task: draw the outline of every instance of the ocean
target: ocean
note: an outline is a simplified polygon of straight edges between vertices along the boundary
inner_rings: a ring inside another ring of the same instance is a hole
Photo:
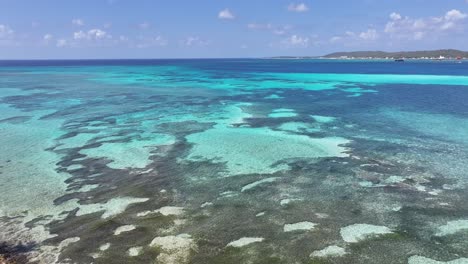
[[[404,63],[388,61],[246,59],[183,59],[171,60],[0,61],[0,253],[20,263],[131,263],[195,264],[358,263],[468,263],[468,62],[440,61],[408,61]]]

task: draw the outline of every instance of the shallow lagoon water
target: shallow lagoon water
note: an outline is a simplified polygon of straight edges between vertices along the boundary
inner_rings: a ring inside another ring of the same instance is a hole
[[[468,256],[468,192],[467,161],[468,157],[468,64],[367,62],[262,60],[178,60],[58,62],[2,62],[0,69],[0,192],[3,198],[0,205],[0,254],[33,263],[423,263],[465,263]]]

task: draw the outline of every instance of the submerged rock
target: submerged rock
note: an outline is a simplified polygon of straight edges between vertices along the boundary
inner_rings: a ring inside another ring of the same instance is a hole
[[[267,213],[265,212],[261,212],[257,214],[256,213],[256,217],[260,217],[265,215]]]
[[[394,233],[388,227],[365,224],[356,224],[341,228],[340,233],[344,241],[349,243],[353,243],[358,242],[367,238],[380,235]]]
[[[320,257],[318,258],[325,257],[338,257],[343,256],[347,253],[345,249],[341,247],[333,245],[331,246],[329,246],[321,250],[315,251],[309,256],[312,257]]]
[[[243,188],[242,186],[241,192],[243,192],[251,190],[255,188],[260,185],[268,183],[272,183],[279,179],[280,178],[274,177],[269,177],[271,178],[267,178],[257,181],[254,182],[244,186]]]
[[[285,224],[283,228],[284,232],[301,231],[305,231],[314,229],[314,228],[317,224],[311,222],[303,221],[305,222],[300,222],[292,224]]]
[[[463,258],[457,259],[450,261],[445,262],[443,261],[439,261],[424,257],[420,256],[413,256],[408,259],[408,264],[468,264],[468,258]]]
[[[142,253],[143,247],[133,247],[128,250],[128,255],[132,257],[134,257],[140,255],[141,251]]]
[[[145,198],[123,197],[116,197],[118,198],[113,198],[105,203],[97,204],[92,204],[80,205],[79,209],[76,214],[78,216],[89,214],[102,211],[104,212],[101,217],[104,219],[117,215],[125,211],[128,206],[135,203],[141,203],[145,202],[149,200],[149,198]]]
[[[137,216],[140,217],[146,216],[150,214],[157,213],[159,213],[165,216],[176,215],[180,215],[184,213],[184,208],[182,207],[167,206],[163,207],[160,207],[162,208],[152,211],[146,211],[138,213]]]
[[[102,245],[99,247],[100,252],[101,251],[105,251],[109,249],[111,244],[110,243],[107,243]]]
[[[204,203],[199,207],[204,208],[210,206],[214,205],[213,204],[212,202],[206,202]]]
[[[263,98],[266,99],[280,99],[285,98],[276,94],[272,94]]]
[[[133,225],[124,225],[119,227],[115,230],[114,235],[120,235],[122,233],[131,231],[137,228]]]
[[[295,198],[289,199],[290,198],[286,199],[282,199],[280,202],[280,205],[283,206],[290,204],[291,202],[298,201],[302,201],[302,199]]]
[[[335,117],[323,116],[315,115],[311,115],[312,118],[316,121],[320,123],[330,123],[335,121],[336,119]]]
[[[261,242],[265,239],[264,238],[256,237],[244,237],[237,240],[231,242],[226,246],[229,247],[241,247],[246,246],[253,243]]]
[[[436,234],[436,236],[442,236],[451,235],[461,231],[468,231],[468,220],[458,220],[454,221],[450,221],[446,223],[448,224],[439,227],[438,230],[439,230]]]
[[[180,264],[189,263],[191,251],[196,250],[197,246],[191,236],[187,234],[179,234],[181,235],[173,236],[157,237],[150,243],[150,247],[155,247],[160,248],[161,252],[156,259],[157,263],[168,264]]]

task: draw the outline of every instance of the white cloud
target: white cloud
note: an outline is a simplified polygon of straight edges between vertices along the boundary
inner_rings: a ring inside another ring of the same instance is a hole
[[[136,44],[136,47],[139,48],[160,47],[167,46],[168,44],[168,40],[162,36],[158,35],[159,36],[149,37],[140,37],[139,39],[139,43]],[[120,37],[121,41],[128,41],[128,38],[122,36]]]
[[[334,44],[338,43],[342,43],[346,45],[347,46],[351,46],[358,45],[369,44],[376,40],[380,38],[378,31],[372,28],[365,31],[359,32],[347,31],[345,32],[341,35],[334,36],[329,39],[328,42]]]
[[[375,40],[378,38],[378,34],[376,30],[374,29],[368,29],[368,30],[359,34],[359,38],[370,41]]]
[[[45,34],[43,37],[43,41],[45,42],[45,44],[51,43],[49,42],[53,40],[53,35],[49,34]]]
[[[390,14],[390,18],[393,20],[400,20],[402,18],[400,14],[398,13],[393,12],[393,13]]]
[[[283,40],[282,43],[283,44],[286,46],[297,47],[307,47],[309,44],[309,38],[307,37],[302,37],[297,35],[293,35]]]
[[[284,26],[279,26],[275,28],[274,27],[273,33],[277,35],[283,35],[289,32],[292,28],[292,26],[286,25]]]
[[[276,29],[272,31],[274,32],[273,33],[277,35],[283,35],[287,33],[285,29]]]
[[[19,44],[19,43],[15,41],[15,33],[13,29],[6,25],[0,24],[0,46],[15,46]]]
[[[247,25],[248,29],[255,30],[266,30],[271,32],[274,34],[279,35],[283,35],[287,33],[292,27],[288,25],[278,26],[273,25],[269,23],[262,24],[260,23],[250,23],[248,24]]]
[[[56,43],[56,46],[59,47],[63,47],[67,46],[68,43],[66,39],[58,39]]]
[[[73,25],[78,26],[83,26],[85,24],[83,20],[81,19],[73,19],[72,22]]]
[[[447,12],[443,16],[437,17],[419,18],[403,17],[395,12],[390,15],[390,21],[386,25],[384,31],[386,33],[392,38],[413,40],[419,40],[430,36],[437,37],[437,35],[450,30],[459,30],[463,28],[463,20],[468,17],[468,15],[458,10],[454,9]]]
[[[108,33],[100,29],[92,29],[86,32],[82,31],[74,32],[73,37],[76,40],[93,40],[108,39],[112,38],[111,35],[107,34]]]
[[[12,38],[11,37],[13,36],[14,32],[10,27],[6,25],[0,24],[0,39]]]
[[[234,19],[235,17],[235,16],[230,10],[226,8],[227,9],[221,10],[218,14],[218,18],[223,19]]]
[[[423,38],[424,38],[425,34],[424,32],[415,32],[413,38],[415,40],[419,40]]]
[[[182,45],[190,47],[191,46],[205,46],[209,44],[209,41],[201,39],[200,37],[196,36],[190,36],[188,37],[182,41]]]
[[[146,29],[150,27],[150,24],[148,22],[144,22],[138,25],[140,27],[138,28],[145,29]]]
[[[256,29],[260,30],[265,29],[271,29],[273,28],[272,24],[269,23],[265,24],[254,23],[250,23],[246,26],[250,29]]]
[[[297,4],[291,3],[288,7],[287,9],[290,11],[295,12],[305,12],[309,10],[308,6],[304,3],[299,3]]]
[[[445,16],[445,19],[448,21],[452,21],[461,20],[467,17],[467,14],[461,12],[458,10],[454,9],[449,11],[448,11]]]
[[[332,43],[334,43],[338,42],[342,40],[342,37],[340,36],[334,36],[328,40]]]

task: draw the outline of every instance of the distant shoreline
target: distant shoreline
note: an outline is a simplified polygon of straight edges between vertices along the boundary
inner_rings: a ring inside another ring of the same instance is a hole
[[[438,60],[459,60],[468,59],[468,52],[459,50],[451,49],[441,49],[439,50],[413,51],[385,52],[386,51],[363,51],[341,52],[336,52],[321,56],[280,56],[270,57],[273,59],[334,59],[367,60]]]
[[[268,57],[263,59],[289,60],[330,60],[353,61],[393,61],[391,62],[401,58],[385,58],[363,57],[349,57],[345,58],[335,57],[296,57],[293,56],[289,57]],[[406,61],[467,61],[468,57],[464,58],[459,58],[461,59],[453,58],[442,58],[444,59],[438,58],[402,58]]]

